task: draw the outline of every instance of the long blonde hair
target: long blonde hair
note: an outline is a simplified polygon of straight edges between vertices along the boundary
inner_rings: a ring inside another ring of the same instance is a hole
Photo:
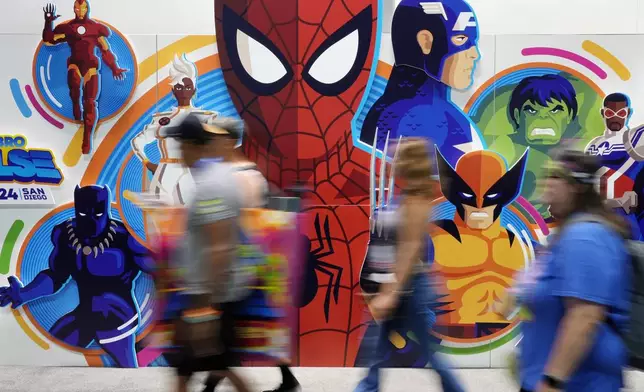
[[[427,139],[417,138],[403,139],[400,145],[396,165],[396,170],[397,174],[402,181],[403,194],[432,198],[435,193],[435,182],[432,178],[433,170],[433,166],[430,154],[429,145]]]

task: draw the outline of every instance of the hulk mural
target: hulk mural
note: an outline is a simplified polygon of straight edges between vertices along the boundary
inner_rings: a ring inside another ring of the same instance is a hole
[[[564,134],[577,116],[578,108],[576,97],[576,91],[569,81],[558,75],[545,75],[543,76],[529,77],[522,80],[512,92],[508,109],[508,114],[517,132],[510,138],[514,141],[535,146],[550,146],[558,144]]]
[[[494,93],[484,99],[476,113],[469,113],[482,131],[490,149],[499,153],[510,163],[514,163],[520,158],[526,147],[531,147],[526,169],[525,177],[520,194],[531,203],[544,218],[548,218],[547,206],[540,204],[537,182],[541,175],[542,169],[548,162],[552,153],[552,149],[557,147],[563,139],[581,139],[581,149],[592,137],[601,133],[602,125],[600,115],[601,95],[583,80],[570,73],[551,70],[535,75],[534,68],[511,73],[513,82],[501,80]]]

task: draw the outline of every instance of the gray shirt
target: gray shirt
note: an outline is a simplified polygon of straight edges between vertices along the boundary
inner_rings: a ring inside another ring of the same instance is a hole
[[[206,251],[217,239],[205,238],[203,226],[227,219],[235,219],[235,230],[239,231],[238,219],[242,208],[261,206],[258,201],[248,195],[264,194],[267,186],[265,179],[255,170],[246,170],[255,166],[217,162],[206,164],[192,172],[195,183],[195,196],[187,206],[187,228],[185,237],[180,246],[180,252],[177,256],[177,261],[181,263],[182,274],[187,292],[193,294],[201,294],[214,293],[216,302],[228,302],[240,299],[247,295],[253,275],[252,267],[239,265],[237,257],[233,256],[222,276],[221,282],[210,282],[212,261],[208,259]]]

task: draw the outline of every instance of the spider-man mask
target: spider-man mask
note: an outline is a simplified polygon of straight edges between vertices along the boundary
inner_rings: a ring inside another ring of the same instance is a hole
[[[295,170],[302,181],[299,169],[304,162],[325,157],[346,135],[366,87],[373,61],[376,32],[378,0],[216,0],[215,7],[217,41],[224,77],[237,110],[248,125],[250,139],[273,156],[281,158],[280,170]]]

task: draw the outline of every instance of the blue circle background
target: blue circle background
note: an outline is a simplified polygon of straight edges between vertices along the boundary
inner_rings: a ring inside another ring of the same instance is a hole
[[[74,209],[72,205],[45,221],[35,232],[24,250],[19,276],[23,284],[28,284],[42,271],[49,268],[49,256],[54,247],[51,241],[51,233],[54,227],[70,218],[74,217]],[[30,310],[36,323],[48,332],[57,320],[77,307],[79,302],[76,282],[72,278],[58,293],[29,302],[25,307]],[[135,280],[133,292],[139,306],[143,304],[146,294],[150,295],[148,302],[141,315],[141,320],[146,311],[155,308],[154,285],[152,278],[146,274],[141,273]],[[140,324],[137,331],[137,337],[154,320],[150,317],[144,324]],[[111,207],[112,219],[122,220],[116,208]],[[99,349],[97,342],[93,342],[87,347],[78,347],[80,348]],[[57,340],[52,336],[48,336],[52,341]]]
[[[68,44],[64,43],[53,46],[41,44],[36,55],[35,66],[35,82],[42,98],[55,113],[66,120],[74,121],[72,101],[69,95],[69,89],[67,79],[67,61],[71,54],[71,50]],[[114,79],[112,72],[103,61],[98,48],[93,52],[101,59],[99,67],[99,78],[98,111],[98,121],[105,119],[119,112],[127,102],[136,85],[136,59],[125,38],[117,31],[110,29],[112,33],[107,39],[113,52],[116,56],[119,67],[127,70],[125,81],[118,81]],[[54,97],[63,107],[58,107],[45,91],[45,83]],[[49,72],[51,79],[47,80],[47,64],[51,55],[51,60]],[[42,78],[40,68],[45,67],[44,78]]]

